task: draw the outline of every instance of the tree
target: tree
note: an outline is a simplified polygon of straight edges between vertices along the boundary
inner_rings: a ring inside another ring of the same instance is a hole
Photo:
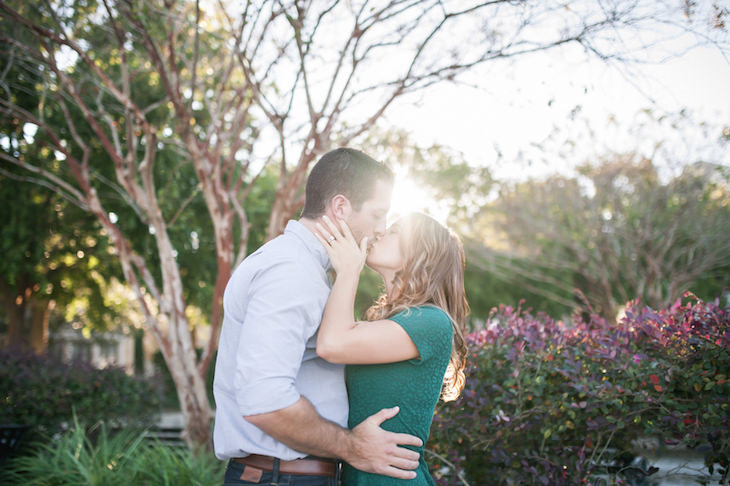
[[[20,182],[11,174],[0,175],[0,203],[4,207],[14,207],[13,211],[3,211],[0,217],[0,243],[4,257],[0,263],[0,304],[8,326],[8,345],[15,347],[28,347],[38,353],[47,349],[50,313],[56,305],[62,308],[79,296],[94,304],[90,309],[98,321],[101,313],[108,313],[103,304],[100,289],[100,275],[110,278],[114,276],[114,268],[109,267],[110,259],[104,239],[99,233],[98,222],[91,216],[68,204],[56,194],[38,186]],[[57,231],[61,227],[67,228],[64,232]],[[25,201],[21,206],[17,201]]]
[[[15,0],[1,3],[3,57],[14,70],[24,70],[41,90],[40,102],[31,106],[21,101],[25,88],[3,68],[0,110],[20,126],[37,126],[36,142],[52,150],[58,172],[18,151],[0,154],[3,161],[21,167],[40,184],[50,185],[61,195],[94,215],[111,241],[128,285],[132,290],[173,376],[186,425],[186,437],[193,443],[209,443],[211,412],[203,382],[215,349],[221,318],[221,296],[234,265],[246,255],[250,223],[244,204],[268,166],[277,168],[277,183],[267,228],[267,239],[277,235],[302,204],[302,186],[311,163],[335,142],[347,146],[371,127],[397,98],[438,82],[457,79],[462,72],[483,63],[575,43],[605,59],[621,55],[614,42],[621,29],[640,29],[682,16],[675,8],[659,9],[647,15],[641,2],[620,3],[590,12],[577,1],[574,8],[564,2],[458,1],[416,0],[405,2],[246,1],[239,8],[211,2],[203,10],[199,2],[164,0],[64,0],[33,5]],[[209,236],[216,262],[210,297],[211,340],[197,360],[186,311],[185,270],[174,233],[187,231],[190,241]],[[197,231],[176,225],[197,207],[207,212]],[[62,119],[50,118],[51,113],[63,113]],[[683,24],[671,33],[693,27]]]
[[[543,181],[528,181],[506,186],[493,206],[486,211],[511,245],[511,254],[522,260],[516,264],[503,258],[503,268],[533,288],[541,287],[567,300],[574,289],[580,289],[598,312],[610,319],[615,319],[621,306],[636,298],[655,308],[668,307],[679,295],[712,274],[725,285],[729,284],[730,244],[725,231],[730,224],[730,180],[727,169],[712,164],[700,163],[686,166],[682,173],[665,182],[661,182],[657,169],[650,160],[618,156],[598,164],[587,164],[579,168],[577,177],[555,176]],[[721,287],[712,289],[719,294]]]
[[[94,318],[99,321],[100,314],[109,314],[103,304],[99,286],[99,275],[115,276],[114,268],[109,265],[110,260],[105,239],[99,233],[100,228],[94,216],[79,209],[45,187],[28,182],[27,173],[18,167],[0,167],[0,205],[7,210],[0,212],[0,248],[4,257],[0,260],[0,312],[7,327],[7,343],[13,347],[27,347],[38,353],[45,351],[48,343],[49,322],[53,308],[57,305],[62,308],[79,296],[96,305],[89,306]],[[7,157],[21,154],[29,159],[53,162],[54,156],[50,149],[33,144],[34,131],[15,118],[0,117],[0,149]],[[34,88],[39,80],[3,58],[2,64],[9,76],[15,77],[16,87],[22,87],[16,102],[25,107],[31,107],[41,102],[41,94]]]

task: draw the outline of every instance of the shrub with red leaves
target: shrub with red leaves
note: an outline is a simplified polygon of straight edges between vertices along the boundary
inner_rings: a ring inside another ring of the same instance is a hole
[[[429,460],[439,484],[463,484],[460,476],[471,484],[533,484],[556,485],[593,484],[597,475],[611,475],[616,484],[628,484],[632,474],[645,474],[628,466],[634,456],[632,442],[645,437],[684,443],[691,448],[704,443],[710,448],[705,460],[708,470],[728,479],[730,459],[730,309],[687,295],[667,309],[656,311],[634,302],[629,304],[624,317],[616,326],[593,314],[586,321],[578,316],[566,323],[516,308],[502,306],[494,310],[484,329],[468,336],[470,351],[466,387],[458,400],[440,405],[431,432]]]

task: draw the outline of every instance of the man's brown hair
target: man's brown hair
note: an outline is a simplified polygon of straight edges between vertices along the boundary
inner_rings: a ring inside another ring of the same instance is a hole
[[[387,166],[362,152],[351,148],[338,148],[323,155],[313,168],[307,180],[305,192],[305,205],[302,212],[301,217],[313,219],[324,214],[327,203],[336,195],[341,194],[348,198],[354,210],[359,211],[363,203],[372,197],[377,180],[393,183],[393,173]]]

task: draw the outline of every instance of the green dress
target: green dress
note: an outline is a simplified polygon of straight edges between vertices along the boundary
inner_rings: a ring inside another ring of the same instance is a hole
[[[349,427],[353,428],[369,416],[384,408],[400,406],[399,414],[381,425],[386,430],[401,433],[407,433],[421,438],[425,444],[428,438],[435,408],[441,392],[444,375],[449,362],[452,348],[452,324],[447,314],[439,308],[431,306],[422,306],[398,313],[390,318],[401,326],[409,335],[419,351],[419,358],[394,363],[371,365],[347,365],[346,372],[349,402]],[[423,455],[423,447],[412,448],[421,454],[416,480],[401,480],[359,471],[345,464],[343,482],[344,486],[369,486],[402,484],[411,486],[434,485]]]

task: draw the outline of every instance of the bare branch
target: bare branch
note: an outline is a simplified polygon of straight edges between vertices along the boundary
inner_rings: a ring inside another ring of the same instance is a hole
[[[34,166],[27,166],[20,162],[16,159],[0,151],[0,158],[6,160],[32,172],[38,173],[42,177],[36,177],[22,176],[6,170],[0,167],[0,173],[6,177],[13,180],[30,183],[47,188],[71,203],[83,210],[89,210],[88,206],[74,195],[68,192],[65,188],[60,185],[54,184],[44,171],[40,170],[33,170]]]

